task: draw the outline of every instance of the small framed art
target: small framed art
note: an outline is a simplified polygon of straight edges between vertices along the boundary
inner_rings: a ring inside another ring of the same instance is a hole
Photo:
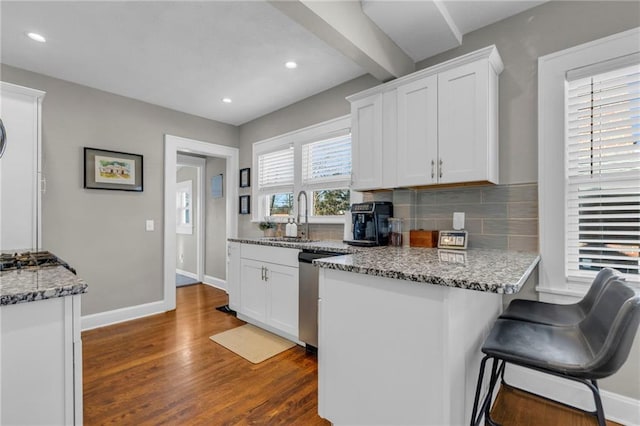
[[[243,195],[239,197],[239,214],[250,214],[250,195]]]
[[[91,189],[98,189],[132,191],[143,192],[143,155],[84,147],[84,188]]]
[[[239,187],[241,188],[250,187],[250,168],[243,168],[245,169],[240,169],[240,182]]]

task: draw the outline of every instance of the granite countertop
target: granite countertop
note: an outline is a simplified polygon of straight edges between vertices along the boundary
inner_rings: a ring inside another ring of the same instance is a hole
[[[252,244],[276,247],[290,248],[303,250],[322,251],[327,251],[346,254],[353,253],[359,250],[355,247],[351,246],[339,240],[299,240],[291,238],[281,237],[263,237],[261,238],[229,238],[228,241],[246,244]]]
[[[484,249],[470,249],[463,251],[443,250],[432,248],[386,247],[377,247],[358,251],[348,255],[314,260],[313,263],[319,267],[422,283],[426,283],[494,293],[513,294],[519,291],[541,259],[537,253]]]
[[[86,293],[88,285],[85,281],[79,278],[63,266],[40,266],[14,270],[0,271],[0,306],[16,304],[72,295]]]
[[[433,248],[385,247],[355,247],[336,240],[317,241],[311,240],[303,241],[289,240],[285,238],[230,238],[232,242],[309,250],[327,251],[344,254],[344,255],[314,260],[313,263],[319,267],[409,281],[468,289],[472,290],[505,294],[513,294],[519,291],[541,259],[537,253],[486,249],[444,250]]]

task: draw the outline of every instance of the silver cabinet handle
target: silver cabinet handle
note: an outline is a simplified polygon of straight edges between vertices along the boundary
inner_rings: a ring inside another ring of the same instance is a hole
[[[263,265],[261,268],[261,280],[263,280],[264,282],[265,276],[265,268]]]
[[[431,178],[433,179],[435,176],[435,162],[432,158],[431,163]]]
[[[439,161],[439,177],[442,178],[443,174],[443,161],[441,158]]]
[[[266,283],[269,279],[268,273],[268,269],[265,267],[265,281]]]

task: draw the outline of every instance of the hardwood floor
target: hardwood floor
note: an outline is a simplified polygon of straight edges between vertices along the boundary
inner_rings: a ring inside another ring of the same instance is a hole
[[[257,365],[252,364],[210,340],[209,336],[245,324],[233,316],[217,311],[215,307],[227,304],[225,292],[200,284],[177,289],[177,310],[82,333],[83,345],[84,424],[160,425],[326,425],[330,423],[317,416],[317,359],[297,346]],[[594,425],[594,419],[515,391],[501,391],[492,410],[494,419],[506,426],[561,425]]]
[[[549,402],[513,388],[506,387],[502,387],[497,396],[492,409],[491,416],[493,420],[503,425],[532,426],[587,426],[598,425],[595,417],[576,411],[567,408],[561,405]],[[621,426],[618,423],[607,421],[607,426]]]
[[[218,311],[214,307],[226,304],[227,298],[224,292],[202,284],[178,288],[176,311],[89,331],[83,333],[84,425],[113,424],[144,425],[173,424],[187,425],[275,424],[328,425],[317,414],[317,360],[298,346],[259,364],[254,365],[210,340],[208,336],[245,324],[232,316]]]

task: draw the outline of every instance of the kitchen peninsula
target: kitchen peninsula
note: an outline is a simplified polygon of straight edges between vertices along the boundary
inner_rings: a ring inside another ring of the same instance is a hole
[[[82,425],[82,346],[80,334],[80,296],[87,291],[87,283],[80,279],[67,264],[48,252],[26,252],[19,255],[6,252],[0,255],[0,352],[1,358],[0,381],[1,385],[0,402],[0,424],[43,424]]]
[[[319,333],[319,415],[337,425],[385,425],[416,425],[469,424],[481,353],[480,347],[492,324],[502,310],[502,294],[517,294],[539,262],[538,254],[495,250],[473,249],[458,252],[434,249],[382,247],[355,252],[349,255],[313,261],[320,268]]]

